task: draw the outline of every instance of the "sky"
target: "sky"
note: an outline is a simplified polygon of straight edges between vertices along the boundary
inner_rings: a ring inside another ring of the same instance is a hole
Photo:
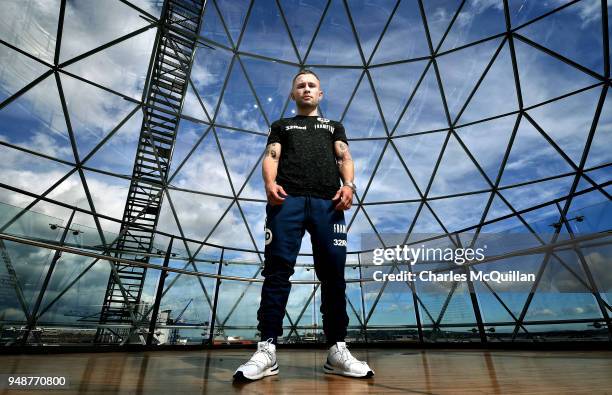
[[[363,205],[345,212],[350,227],[348,252],[361,251],[360,235],[381,232],[403,235],[413,223],[413,233],[447,233],[510,214],[509,204],[519,211],[568,194],[574,178],[570,174],[579,163],[603,88],[597,77],[605,72],[600,1],[583,0],[526,26],[520,26],[568,2],[564,1],[508,1],[512,26],[525,40],[513,39],[521,96],[529,118],[522,116],[503,173],[498,173],[516,122],[519,103],[509,41],[501,35],[506,29],[502,1],[468,0],[445,37],[444,32],[456,13],[459,1],[425,1],[424,7],[436,64],[431,64],[429,43],[416,0],[380,1],[347,2],[350,18],[342,1],[293,0],[280,2],[291,36],[287,32],[276,1],[255,0],[247,20],[248,0],[208,2],[200,35],[211,48],[198,48],[182,113],[191,118],[181,120],[171,166],[171,187],[163,205],[158,230],[172,234],[180,234],[168,201],[172,201],[185,237],[230,248],[223,257],[260,263],[261,255],[231,249],[263,250],[265,195],[259,169],[269,125],[274,119],[293,116],[294,107],[287,100],[291,79],[301,61],[319,73],[325,96],[320,108],[323,116],[344,122],[356,168],[356,180]],[[152,27],[116,45],[66,66],[63,70],[121,93],[122,97],[60,72],[60,80],[80,159],[87,158],[84,174],[97,212],[120,220],[130,181],[114,175],[130,177],[142,118],[131,99],[140,100],[155,33]],[[75,162],[54,75],[50,75],[0,111],[0,141],[71,163]],[[60,51],[61,63],[117,38],[148,26],[138,11],[121,2],[68,1]],[[59,0],[2,2],[0,38],[45,62],[54,62]],[[70,164],[16,150],[1,144],[0,182],[40,195],[72,169]],[[591,295],[574,294],[584,289],[570,287],[571,292],[552,292],[534,300],[527,319],[599,317]],[[47,71],[47,67],[0,43],[0,103]],[[607,94],[586,163],[587,175],[599,185],[610,181],[610,160],[609,147],[612,142],[612,97]],[[106,285],[108,263],[99,263],[80,281],[82,300],[66,294],[71,302],[48,312],[51,323],[71,318],[63,310],[94,310]],[[386,288],[371,319],[373,325],[411,323],[415,316],[408,287]],[[585,233],[610,229],[612,218],[608,198],[596,190],[575,198],[569,212],[591,214],[578,230]],[[57,240],[58,234],[48,234],[47,221],[65,222],[71,210],[51,203],[40,202],[10,232]],[[185,313],[187,320],[202,321],[210,309],[196,279],[181,276],[161,304],[178,311],[191,296],[197,299]],[[49,251],[8,244],[21,273],[33,296],[50,259]],[[49,193],[51,199],[90,210],[81,180],[76,172]],[[452,298],[444,323],[474,321],[468,292],[460,288]],[[88,263],[77,256],[64,257],[48,293],[53,296]],[[549,205],[525,214],[524,220],[542,233],[550,232],[549,224],[558,220],[557,207]],[[512,320],[487,290],[478,294],[486,321]],[[0,187],[4,219],[33,198]],[[226,316],[246,285],[224,283],[219,316]],[[84,245],[99,245],[92,216],[78,213],[73,221],[83,228]],[[296,318],[313,288],[295,285],[287,310]],[[527,232],[515,216],[484,227],[483,232]],[[586,256],[594,272],[610,265],[610,250],[594,249]],[[227,324],[253,323],[252,306],[243,302]],[[422,299],[436,315],[449,291],[444,288]],[[520,293],[506,292],[507,303],[517,315],[525,297]],[[381,284],[369,284],[363,288],[367,308],[376,300]],[[528,39],[580,65],[576,68],[526,43]],[[226,267],[231,275],[254,276],[259,266]],[[142,0],[133,4],[159,16],[158,2]],[[145,299],[154,297],[157,273],[146,280]],[[89,155],[96,145],[124,119],[124,124],[100,149]],[[348,297],[358,308],[361,304],[358,286],[349,286]],[[102,228],[111,234],[119,231],[118,223],[102,219]],[[600,285],[608,302],[612,280],[602,276]],[[249,286],[245,301],[259,299],[259,285]],[[488,213],[484,212],[498,176],[501,197],[494,194]],[[293,279],[312,279],[313,273],[300,268]],[[219,248],[204,248],[200,256],[219,257]],[[553,269],[555,281],[565,281],[565,269]],[[415,217],[426,190],[429,203]],[[311,253],[310,242],[305,238],[300,253]],[[198,264],[198,270],[215,272],[214,265]],[[584,88],[582,92],[541,105],[547,101]],[[472,97],[466,102],[484,71],[488,71]],[[583,177],[577,191],[593,186]],[[312,35],[326,9],[316,40]],[[168,239],[158,237],[158,246],[164,249]],[[298,258],[302,264],[312,261],[308,255]],[[19,316],[13,305],[5,314]],[[203,281],[212,296],[213,282]],[[509,115],[479,123],[474,122],[504,114]],[[355,254],[349,255],[349,265],[358,261]],[[576,256],[569,256],[570,265],[578,265]],[[197,250],[195,243],[188,243],[191,254]],[[440,165],[429,183],[440,154]],[[507,270],[516,263],[498,264]],[[347,277],[357,272],[348,266]],[[376,45],[390,17],[384,36]],[[182,244],[178,254],[187,256]],[[238,45],[238,57],[230,50]]]

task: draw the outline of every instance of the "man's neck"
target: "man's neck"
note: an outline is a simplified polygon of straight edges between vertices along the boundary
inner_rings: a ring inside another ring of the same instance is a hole
[[[315,116],[319,115],[318,113],[318,109],[317,107],[311,108],[313,107],[300,108],[298,107],[297,111],[297,115],[306,116]]]

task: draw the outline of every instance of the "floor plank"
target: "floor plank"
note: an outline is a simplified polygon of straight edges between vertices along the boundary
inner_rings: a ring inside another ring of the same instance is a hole
[[[371,379],[355,379],[323,374],[322,367],[326,354],[326,350],[278,349],[280,374],[247,384],[233,384],[232,377],[234,370],[252,354],[253,349],[226,350],[209,351],[63,354],[47,355],[14,355],[1,357],[0,374],[24,375],[67,376],[70,383],[69,390],[44,390],[45,393],[179,394],[183,393],[222,394],[231,393],[254,394],[395,393],[422,394],[612,394],[612,351],[541,351],[471,350],[357,349],[352,351],[355,356],[368,361],[377,374]],[[40,390],[3,390],[2,394],[42,393]]]

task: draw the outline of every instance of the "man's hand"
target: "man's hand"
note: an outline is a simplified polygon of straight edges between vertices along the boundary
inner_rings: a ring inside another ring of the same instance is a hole
[[[266,185],[265,190],[266,188],[266,193],[268,202],[272,205],[279,205],[283,203],[287,194],[284,190],[283,187],[275,183],[271,183],[273,184]]]
[[[342,186],[335,195],[332,199],[332,201],[338,201],[334,208],[337,210],[347,210],[351,208],[352,204],[353,195],[353,191],[350,187],[346,186]]]

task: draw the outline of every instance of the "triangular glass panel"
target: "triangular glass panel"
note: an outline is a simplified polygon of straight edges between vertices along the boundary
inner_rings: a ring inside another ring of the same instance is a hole
[[[504,7],[502,3],[494,2],[485,3],[477,2],[466,2],[463,6],[459,15],[449,32],[442,45],[441,50],[450,50],[472,42],[504,32],[506,30],[505,26]]]
[[[475,323],[476,321],[474,314],[474,308],[473,308],[469,290],[466,282],[460,282],[454,292],[442,317],[441,324],[471,323]]]
[[[230,210],[221,221],[212,234],[208,242],[213,244],[225,246],[229,248],[247,249],[252,250],[256,248],[252,241],[238,206],[235,203]]]
[[[83,324],[83,322],[96,323],[98,321],[111,269],[108,261],[99,261],[90,268],[86,268],[94,262],[92,258],[67,253],[63,253],[56,265],[41,305],[39,322],[48,323]],[[76,280],[75,284],[69,285]]]
[[[62,87],[66,102],[71,124],[80,158],[84,158],[96,145],[134,109],[134,104],[129,102],[118,96],[107,92],[92,85],[84,83],[79,80],[65,76],[61,76]]]
[[[60,62],[64,62],[137,30],[150,24],[135,10],[120,2],[114,2],[107,4],[100,2],[67,2],[64,19],[60,56]]]
[[[65,67],[66,70],[85,79],[96,83],[137,100],[141,99],[150,58],[155,38],[155,29],[150,29],[144,32],[84,58]],[[121,70],[119,76],[115,73],[110,73],[109,70]]]
[[[424,78],[418,88],[412,100],[400,120],[394,135],[401,135],[433,130],[448,128],[448,122],[446,116],[438,83],[436,79],[434,68],[430,66]]]
[[[265,148],[266,140],[265,136],[219,128],[215,128],[219,141],[236,194],[240,190],[254,167],[256,167],[260,157]],[[259,177],[260,175],[256,168],[253,176]]]
[[[214,141],[213,131],[211,126],[202,123],[192,122],[183,118],[180,123],[176,136],[174,148],[170,165],[171,183],[174,179],[175,173],[179,168],[185,166],[184,162],[192,150],[196,150],[204,143],[203,140],[211,138]],[[193,157],[195,153],[194,151],[189,158]]]
[[[328,8],[316,37],[315,38],[312,47],[305,60],[309,64],[332,65],[361,65],[363,64],[354,35],[350,28],[350,23],[342,2],[333,1]]]
[[[253,3],[250,12],[249,20],[244,33],[240,48],[241,51],[292,62],[297,62],[296,52],[295,51],[275,0],[258,0]],[[270,42],[274,42],[273,46],[269,45]]]
[[[322,16],[328,0],[285,0],[279,3],[284,14],[290,31],[301,57],[304,57],[308,48],[311,43],[315,31]],[[305,20],[313,22],[311,23],[304,23]]]
[[[250,0],[236,0],[236,1],[216,3],[214,4],[219,4],[219,7],[222,19],[230,33],[234,45],[238,45],[238,40],[244,24],[247,11],[251,2]]]
[[[484,72],[488,64],[490,63],[495,52],[500,45],[501,39],[495,39],[437,57],[437,62],[451,119],[454,120],[465,103],[469,95]]]
[[[603,73],[602,33],[601,28],[601,4],[595,0],[587,0],[567,7],[533,23],[519,30],[518,33],[525,36],[533,41],[578,63],[598,73]]]
[[[466,152],[464,148],[459,143],[454,135],[451,135],[445,148],[442,158],[435,175],[429,194],[431,196],[441,196],[489,189],[490,186]]]
[[[381,35],[382,31],[390,16],[397,1],[395,0],[383,0],[385,1],[357,3],[347,3],[348,8],[359,39],[362,50],[366,59],[368,59]]]
[[[504,281],[504,282],[487,281],[488,288],[484,283],[484,279],[480,280],[476,279],[473,284],[477,290],[481,309],[489,310],[489,315],[494,315],[494,309],[504,314],[509,314],[504,308],[499,301],[491,299],[495,298],[491,292],[495,292],[499,298],[503,301],[507,308],[518,318],[526,300],[533,282]],[[495,271],[502,273],[506,273],[512,271],[517,271],[524,274],[536,274],[541,264],[544,254],[531,254],[488,262],[486,264],[473,266],[473,271],[478,272],[489,273]],[[491,295],[487,299],[488,303],[481,299],[486,294]],[[488,291],[484,291],[485,287]]]
[[[429,183],[435,165],[438,159],[444,141],[448,132],[444,131],[397,138],[393,138],[392,142],[397,148],[403,160],[408,168],[411,172],[421,192],[424,193]]]
[[[455,129],[456,132],[476,160],[487,175],[491,181],[495,181],[498,175],[501,163],[508,147],[511,135],[516,122],[516,116],[508,116],[489,121],[475,124]]]
[[[116,218],[121,218],[123,214],[125,202],[126,201],[130,185],[130,181],[123,178],[118,177],[96,172],[84,170],[84,173],[91,196],[97,213]]]
[[[177,338],[188,337],[190,332],[193,331],[192,336],[201,334],[203,330],[200,328],[188,330],[190,325],[201,325],[210,320],[211,312],[211,303],[208,301],[214,297],[215,281],[213,279],[182,274],[178,278],[178,273],[171,273],[166,279],[166,284],[177,276],[177,279],[171,288],[167,289],[160,302],[159,310],[161,315],[168,318],[168,322],[183,326],[184,328],[168,330],[157,330],[163,334],[158,337],[160,341],[172,344],[176,344]],[[164,332],[170,332],[165,336],[163,336]]]
[[[172,206],[176,212],[179,222],[181,218],[185,218],[184,213],[180,212],[179,206],[182,202],[181,193],[182,192],[171,190],[164,197],[160,210],[158,222],[156,230],[160,232],[179,237],[181,233],[177,225],[177,221],[172,210]],[[165,246],[169,243],[169,239],[166,236],[156,235],[155,240],[155,244]],[[192,233],[187,234],[186,230],[181,223],[181,226],[186,238],[195,238]],[[180,243],[175,239],[174,244]],[[189,222],[184,225],[189,227]]]
[[[482,193],[480,194],[469,195],[445,199],[438,199],[430,200],[429,204],[447,230],[452,232],[478,224],[481,221],[484,210],[489,197],[489,193]]]
[[[232,190],[224,164],[215,139],[214,133],[211,131],[203,139],[189,158],[176,174],[172,181],[172,186],[179,188],[224,195],[228,196],[232,196]]]
[[[16,215],[32,202],[35,198],[16,192],[6,190],[2,192],[0,199],[0,232],[3,232],[6,224]]]
[[[86,157],[81,157],[82,162],[87,159],[84,163],[89,167],[124,175],[131,175],[133,171],[133,167],[141,129],[142,125],[142,111],[137,111],[100,147],[94,153],[93,149]],[[105,131],[105,137],[109,134],[111,130]]]
[[[597,104],[601,93],[600,89],[591,89],[545,105],[529,110],[529,114],[535,121],[555,142],[576,165],[579,164],[584,150],[584,146],[590,129]],[[607,116],[602,111],[602,116]]]
[[[459,0],[429,0],[422,3],[426,15],[428,27],[434,50],[438,47],[440,41],[449,27],[451,21],[457,12],[459,7],[462,2]]]
[[[430,54],[422,18],[419,10],[419,6],[416,0],[401,1],[394,15],[373,57],[373,63],[377,64],[394,61],[424,57]],[[363,17],[369,19],[371,14],[367,14]],[[411,37],[407,41],[405,37]],[[366,53],[366,60],[368,57],[368,53]]]
[[[258,250],[263,252],[265,248],[265,233],[264,231],[266,215],[266,204],[262,202],[240,201],[240,205],[245,216],[248,228],[256,242]],[[307,242],[302,244],[308,244]]]
[[[400,115],[404,107],[415,88],[416,84],[423,72],[426,62],[410,62],[370,69],[375,91],[378,97],[387,125],[390,131],[395,126]]]
[[[592,180],[598,184],[603,184],[609,181],[612,177],[612,167],[608,166],[601,168],[597,169],[586,172],[586,173],[590,178]],[[587,186],[585,183],[585,187],[591,188],[592,184],[589,182]]]
[[[231,52],[221,49],[211,50],[206,48],[196,51],[190,77],[190,88],[195,87],[204,105],[207,114],[212,118],[217,108],[218,102],[227,76],[230,71],[230,67],[233,57]],[[197,104],[197,107],[191,109],[191,112],[199,118],[208,120],[208,118],[201,118],[201,105],[196,96],[191,100],[192,106]],[[233,67],[240,67],[236,58]],[[183,109],[184,112],[188,104],[187,105],[187,96]]]
[[[500,183],[501,186],[529,181],[536,180],[573,171],[573,169],[533,126],[526,118],[522,119],[516,134]]]
[[[496,193],[487,213],[485,220],[487,221],[494,220],[501,217],[512,214],[512,210],[508,206]]]
[[[574,232],[579,236],[599,232],[606,232],[612,229],[612,220],[609,213],[612,212],[612,205],[607,197],[596,190],[585,194],[578,195],[573,198],[568,212],[566,216]]]
[[[364,140],[360,141],[349,141],[349,147],[351,154],[354,159],[355,171],[355,182],[358,183],[361,190],[358,193],[360,197],[369,183],[376,165],[380,157],[385,144],[385,140]],[[347,134],[350,136],[350,130],[347,130]]]
[[[89,208],[88,201],[78,172],[74,172],[71,176],[66,179],[52,190],[47,196],[48,198],[77,207],[84,208]],[[34,211],[42,211],[35,206]],[[37,205],[44,202],[42,201],[36,203]]]
[[[510,15],[513,27],[523,24],[572,1],[570,0],[562,0],[554,2],[526,2],[523,0],[509,0],[508,3]]]
[[[505,309],[500,301],[496,298],[491,290],[484,285],[483,285],[478,281],[474,281],[474,286],[477,293],[479,306],[483,321],[485,324],[499,322],[512,322],[514,319],[510,313]],[[505,302],[498,293],[498,297],[505,303]]]
[[[60,0],[53,0],[44,3],[38,2],[28,3],[16,1],[3,3],[3,10],[0,16],[0,24],[3,28],[2,39],[7,42],[21,49],[25,50],[32,55],[42,60],[53,63],[55,51],[58,22],[60,11]]]
[[[365,237],[368,241],[380,246],[380,241],[374,229],[365,215],[363,210],[355,208],[358,206],[353,206],[350,210],[345,213],[345,218],[348,232],[347,243],[348,244],[347,249],[349,252],[362,250],[362,238]]]
[[[417,235],[422,234],[443,234],[447,233],[433,215],[427,205],[423,205],[420,211],[416,222],[413,228],[412,233]]]
[[[363,316],[361,305],[362,307],[361,298],[361,287],[359,283],[347,283],[346,294],[347,302],[347,306],[346,310],[349,317],[349,326],[359,326],[363,321],[362,314]],[[354,267],[349,271],[358,275],[359,271]],[[345,276],[346,277],[351,276],[348,274],[349,270],[347,270]],[[319,298],[316,300],[320,300]]]
[[[510,203],[517,211],[544,203],[549,201],[567,196],[570,191],[574,176],[565,176],[567,177],[558,178],[527,185],[506,189],[500,190],[500,192]]]
[[[265,201],[267,199],[263,179],[260,173],[256,170],[250,176],[247,174],[248,179],[245,179],[246,185],[242,185],[237,188],[236,192],[242,190],[239,195],[241,199],[242,198],[257,199]],[[262,160],[259,160],[256,165],[256,169],[261,169],[262,165]]]
[[[520,220],[517,216],[512,216],[501,220],[497,218],[513,213],[501,211],[505,208],[500,208],[500,212],[505,214],[496,215],[495,212],[489,212],[485,221],[495,221],[482,227],[482,232],[492,233],[499,232],[511,232],[526,233],[530,231]],[[497,195],[493,203],[495,204],[497,199],[497,204],[501,206],[506,204]]]
[[[407,172],[396,153],[391,147],[387,146],[380,163],[375,173],[369,190],[364,200],[368,202],[386,202],[400,200],[419,199],[420,196],[415,187]]]
[[[352,94],[356,87],[360,77],[364,73],[360,70],[356,69],[347,69],[345,70],[333,68],[325,68],[317,69],[313,68],[319,77],[324,95],[319,107],[324,117],[336,120],[340,120],[345,111]],[[348,137],[351,138],[351,131],[347,129]],[[292,114],[295,114],[293,109]]]
[[[0,63],[4,66],[0,70],[0,81],[2,81],[2,85],[0,88],[0,103],[1,103],[27,85],[49,69],[45,66],[23,55],[4,45],[0,45]]]
[[[192,239],[205,241],[221,217],[233,200],[203,195],[189,193],[171,189],[170,194],[177,213],[177,216],[186,237]],[[159,220],[172,225],[173,217],[164,216],[163,212],[170,213],[165,209],[166,201],[162,206],[162,215]]]
[[[375,307],[373,306],[366,306],[374,309],[368,321],[368,325],[387,325],[391,326],[400,325],[416,325],[416,320],[412,292],[408,285],[404,282],[393,281],[389,281]],[[393,271],[397,273],[401,270],[408,270],[404,265]]]
[[[364,206],[364,210],[367,212],[370,219],[385,241],[389,243],[399,243],[403,241],[411,225],[414,220],[419,203],[397,203],[395,204],[385,204]]]
[[[556,317],[563,317],[563,319],[600,318],[601,312],[595,298],[585,285],[581,283],[569,272],[559,262],[555,257],[551,257],[541,278],[526,315],[526,320],[552,320]]]
[[[221,126],[229,126],[245,130],[263,132],[267,130],[268,126],[263,116],[262,110],[257,103],[253,92],[250,88],[247,80],[239,63],[234,62],[228,82],[222,97],[218,114],[215,122]]]
[[[348,136],[351,138],[374,137],[382,137],[386,136],[385,128],[381,119],[380,114],[377,110],[375,99],[368,79],[364,76],[350,104],[343,122]],[[372,109],[370,111],[362,111],[366,108]]]
[[[294,67],[282,63],[263,61],[255,58],[243,57],[242,61],[249,77],[252,82],[260,103],[270,123],[280,117],[292,87],[291,88],[292,79],[298,70]]]
[[[220,17],[218,11],[217,5],[213,2],[207,2],[205,5],[200,34],[204,38],[206,38],[226,46],[231,47],[231,45]]]
[[[545,101],[593,84],[597,82],[594,78],[567,64],[562,61],[518,40],[514,40],[519,74],[524,105],[528,106]]]
[[[0,146],[0,154],[3,159],[3,166],[1,166],[0,181],[9,185],[39,194],[44,192],[62,177],[66,175],[73,167],[58,162],[50,160],[4,146]]]
[[[182,109],[181,114],[183,116],[193,118],[203,122],[211,122],[212,115],[209,111],[210,106],[206,102],[201,96],[198,99],[198,94],[194,90],[192,84],[188,84]]]
[[[0,111],[0,133],[5,141],[35,151],[54,157],[74,162],[74,157],[58,92],[55,78],[51,75],[33,87]]]
[[[58,241],[63,230],[61,226],[65,224],[70,215],[70,209],[62,207],[43,201],[39,201],[33,206],[23,213],[25,207],[17,207],[4,204],[1,206],[6,211],[3,216],[0,226],[0,232],[15,235],[31,239],[43,240],[54,243]]]
[[[586,162],[586,167],[589,168],[610,162],[610,148],[612,145],[612,92],[608,90],[593,138]]]
[[[518,110],[518,103],[510,53],[507,45],[504,45],[491,67],[468,104],[465,110],[460,117],[460,123],[466,123],[502,114],[513,112]]]

